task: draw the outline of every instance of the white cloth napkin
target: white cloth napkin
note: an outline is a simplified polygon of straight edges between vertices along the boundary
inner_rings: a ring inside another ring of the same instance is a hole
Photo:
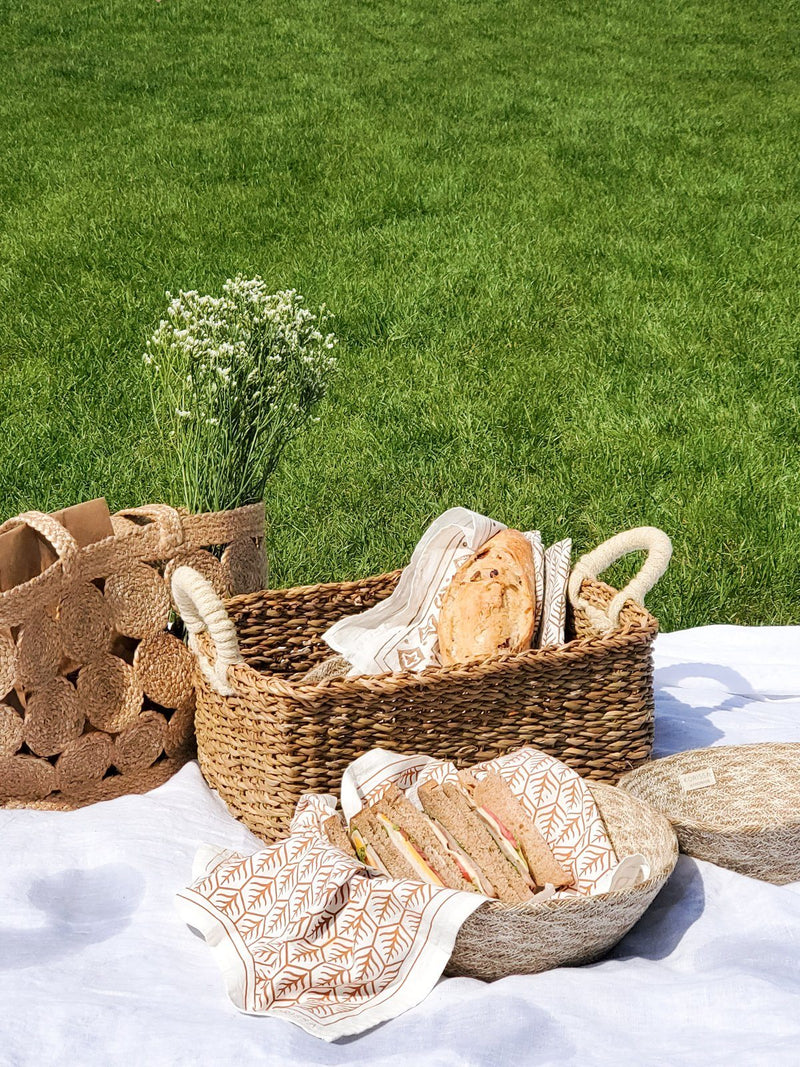
[[[347,676],[375,674],[406,670],[417,671],[440,664],[438,640],[438,618],[445,593],[455,573],[481,545],[506,527],[495,520],[457,506],[445,512],[430,525],[418,543],[392,594],[371,609],[338,620],[322,637],[333,650],[346,658],[352,666]],[[563,643],[571,542],[566,539],[544,550],[539,530],[524,534],[532,547],[536,585],[536,597],[534,645]]]
[[[391,596],[365,612],[341,619],[326,631],[323,638],[332,649],[347,658],[352,665],[349,676],[408,670],[421,670],[426,666],[439,664],[437,622],[444,593],[457,569],[487,540],[505,528],[503,524],[463,508],[457,507],[444,512],[428,528],[416,547]]]

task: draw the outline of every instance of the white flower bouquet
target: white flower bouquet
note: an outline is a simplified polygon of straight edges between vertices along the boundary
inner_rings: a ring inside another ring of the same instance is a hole
[[[168,457],[167,467],[172,503],[196,512],[229,510],[264,499],[266,483],[285,449],[313,417],[313,409],[325,393],[337,362],[332,352],[338,340],[328,329],[331,317],[324,306],[314,314],[294,289],[270,294],[261,278],[246,279],[239,276],[225,283],[221,297],[181,291],[176,298],[166,294],[170,301],[166,315],[147,344],[144,360],[151,373],[151,395],[158,431]]]

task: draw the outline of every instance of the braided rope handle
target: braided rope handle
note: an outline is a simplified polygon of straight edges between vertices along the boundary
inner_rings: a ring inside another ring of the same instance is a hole
[[[571,573],[568,586],[568,596],[572,606],[584,612],[593,626],[600,632],[606,632],[618,626],[620,613],[628,599],[644,607],[644,598],[666,571],[672,552],[672,544],[668,535],[656,527],[639,527],[616,535],[583,556],[577,561]],[[647,558],[639,571],[624,588],[615,595],[605,610],[599,608],[583,599],[580,594],[581,586],[585,578],[595,579],[612,564],[631,552],[644,550],[648,553]]]
[[[74,571],[80,548],[74,537],[58,520],[48,514],[32,510],[7,520],[0,525],[0,535],[11,529],[27,525],[46,539],[56,553],[57,560],[43,572],[25,585],[30,587],[50,574],[56,567],[60,567],[64,575],[68,576]]]
[[[179,566],[174,572],[171,585],[174,602],[187,630],[189,647],[195,655],[206,679],[215,691],[224,696],[232,695],[234,691],[228,681],[228,668],[244,661],[239,649],[235,627],[220,599],[210,583],[190,566]],[[215,648],[215,661],[213,665],[199,646],[198,636],[206,631],[209,635]]]
[[[180,513],[174,508],[165,504],[149,504],[143,506],[125,509],[116,514],[123,518],[138,517],[149,519],[156,527],[159,537],[159,542],[155,549],[159,554],[169,554],[182,545],[185,539],[184,525]]]

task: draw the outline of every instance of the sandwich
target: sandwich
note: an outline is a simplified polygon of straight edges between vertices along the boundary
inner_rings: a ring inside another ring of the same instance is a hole
[[[438,828],[452,840],[455,846],[465,851],[476,866],[485,884],[481,890],[485,895],[510,903],[523,902],[533,895],[536,886],[531,879],[512,862],[496,842],[467,793],[461,786],[450,782],[442,783],[428,782],[418,787],[418,796],[425,812]]]
[[[479,780],[468,772],[461,772],[458,779],[468,794],[477,814],[507,859],[520,873],[538,886],[552,885],[557,889],[569,886],[574,882],[573,876],[559,864],[549,846],[537,829],[508,785],[498,773],[492,771]]]
[[[352,841],[348,835],[346,826],[342,818],[338,815],[332,815],[323,822],[322,829],[330,844],[340,849],[350,856],[355,858],[356,854]]]
[[[412,804],[395,785],[390,785],[376,800],[354,816],[350,823],[351,838],[362,861],[386,871],[390,877],[422,880],[441,886],[470,891],[481,891],[480,882],[469,857],[458,848],[449,845],[445,836],[437,832],[432,820]],[[367,849],[378,863],[370,863]]]
[[[428,782],[417,787],[421,811],[393,784],[383,794],[352,818],[349,829],[354,852],[364,864],[392,878],[421,880],[444,887],[474,892],[509,903],[523,903],[547,884],[559,888],[572,884],[572,876],[560,865],[503,779],[495,773],[479,780],[468,774],[461,774],[459,782]]]

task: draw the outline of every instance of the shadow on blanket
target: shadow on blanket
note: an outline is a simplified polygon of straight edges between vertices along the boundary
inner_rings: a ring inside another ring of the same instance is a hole
[[[606,958],[621,960],[636,958],[660,960],[671,955],[687,931],[702,915],[705,905],[705,894],[702,877],[696,862],[688,856],[681,855],[674,872],[644,916]]]
[[[29,902],[45,915],[45,924],[22,929],[0,927],[0,970],[11,970],[39,964],[81,951],[86,946],[108,940],[128,926],[144,895],[144,877],[133,867],[122,862],[89,869],[68,869],[38,880],[32,884],[28,894]]]
[[[724,733],[710,721],[714,712],[740,709],[755,701],[765,701],[737,671],[727,667],[705,663],[681,663],[657,669],[654,676],[656,708],[655,739],[655,757],[695,748],[707,747],[724,737]],[[698,688],[683,683],[706,678],[720,687],[720,699],[711,706],[685,704],[674,692],[667,692],[667,688],[679,691],[683,688],[696,694]]]

